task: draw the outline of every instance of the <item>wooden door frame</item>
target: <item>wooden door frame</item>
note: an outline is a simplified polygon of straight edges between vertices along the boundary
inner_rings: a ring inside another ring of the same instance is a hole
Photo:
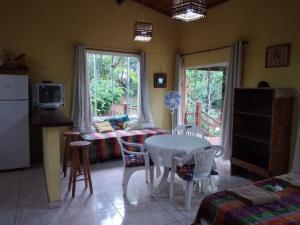
[[[225,82],[227,73],[227,67],[229,66],[229,62],[222,62],[224,63],[211,64],[195,66],[188,66],[190,67],[184,66],[183,81],[183,92],[182,111],[182,119],[183,123],[185,123],[186,105],[186,72],[187,70],[198,69],[202,70],[214,68],[219,67],[223,67],[224,78],[222,86],[222,109],[223,107],[224,96],[225,90]],[[222,118],[223,112],[221,109],[221,120],[222,122]]]

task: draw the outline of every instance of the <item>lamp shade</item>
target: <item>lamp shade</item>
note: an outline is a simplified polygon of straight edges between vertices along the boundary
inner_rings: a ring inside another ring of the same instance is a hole
[[[138,22],[136,22],[134,26],[134,40],[137,41],[146,42],[150,42],[152,39],[153,31],[153,27],[152,23]]]
[[[207,7],[206,0],[173,0],[172,13],[172,18],[178,19],[183,21],[188,22],[206,17],[207,13]]]

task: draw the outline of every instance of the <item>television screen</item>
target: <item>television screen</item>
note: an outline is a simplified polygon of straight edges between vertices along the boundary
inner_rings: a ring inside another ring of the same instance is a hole
[[[43,86],[43,85],[39,87],[39,102],[42,103],[50,103],[61,102],[61,87],[59,86],[49,86],[47,85]]]

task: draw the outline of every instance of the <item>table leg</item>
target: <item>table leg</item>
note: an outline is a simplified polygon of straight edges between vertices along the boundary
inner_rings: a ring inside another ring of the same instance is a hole
[[[163,188],[167,183],[167,179],[170,172],[171,168],[167,167],[164,167],[164,172],[160,182],[154,193],[157,194],[161,192]]]

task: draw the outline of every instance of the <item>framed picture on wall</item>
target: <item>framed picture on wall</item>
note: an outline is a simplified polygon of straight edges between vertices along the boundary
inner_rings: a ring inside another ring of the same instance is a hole
[[[286,43],[288,44],[283,44],[272,46],[267,47],[266,54],[266,68],[281,67],[285,67],[289,66],[290,57],[291,45],[290,43]]]
[[[167,74],[165,73],[154,73],[154,88],[166,88],[167,84]]]

